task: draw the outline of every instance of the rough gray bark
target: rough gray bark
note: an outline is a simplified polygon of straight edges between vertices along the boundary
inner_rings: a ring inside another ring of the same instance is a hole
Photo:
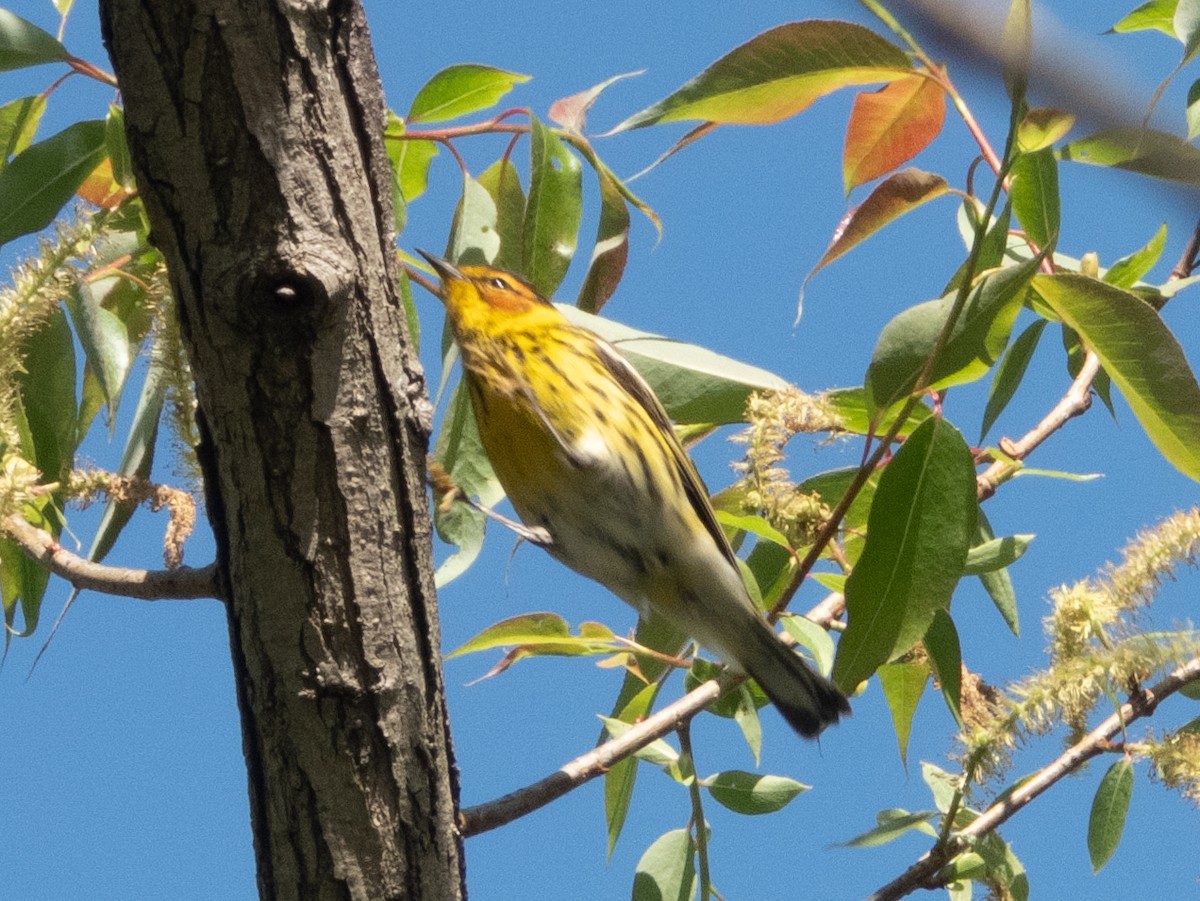
[[[410,353],[397,291],[382,95],[362,11],[354,0],[326,3],[273,0],[101,0],[104,35],[121,85],[133,162],[156,242],[166,256],[197,383],[207,506],[218,543],[242,713],[261,896],[265,899],[454,899],[462,896],[462,848],[455,826],[457,788],[445,714],[423,474],[428,407],[418,366]]]

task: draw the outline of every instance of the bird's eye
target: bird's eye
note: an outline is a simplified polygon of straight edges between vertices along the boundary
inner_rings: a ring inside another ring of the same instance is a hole
[[[500,277],[494,277],[489,280],[489,286],[502,290],[510,290],[510,287],[506,280]]]

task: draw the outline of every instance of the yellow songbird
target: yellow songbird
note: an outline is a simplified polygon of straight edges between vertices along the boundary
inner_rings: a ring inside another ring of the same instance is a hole
[[[844,695],[778,639],[747,593],[732,550],[714,514],[703,482],[675,435],[665,410],[645,381],[612,346],[589,330],[573,325],[519,276],[485,266],[458,266],[421,251],[441,278],[441,294],[464,364],[464,377],[485,449],[498,478],[523,522],[549,534],[548,552],[576,571],[601,583],[644,614],[652,609],[731,665],[753,677],[789,723],[803,736],[814,736],[850,709]]]

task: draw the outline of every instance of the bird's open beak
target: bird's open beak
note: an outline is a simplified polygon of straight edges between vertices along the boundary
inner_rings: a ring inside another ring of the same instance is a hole
[[[439,277],[444,283],[453,280],[465,280],[465,276],[451,263],[443,259],[421,249],[417,248],[417,252],[427,260]]]

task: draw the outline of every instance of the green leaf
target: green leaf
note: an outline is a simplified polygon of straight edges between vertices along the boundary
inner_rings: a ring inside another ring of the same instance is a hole
[[[1192,142],[1200,135],[1200,80],[1196,80],[1189,88],[1186,98],[1186,119],[1188,127],[1187,141]]]
[[[641,857],[636,866],[631,901],[692,901],[696,893],[696,874],[693,842],[688,829],[677,829],[668,832],[656,839]]]
[[[124,110],[115,104],[110,104],[108,114],[105,121],[106,131],[105,143],[112,170],[113,179],[117,184],[127,188],[134,186],[134,178],[129,149],[126,142]]]
[[[1006,567],[978,573],[981,583],[1013,634],[1019,637],[1020,632],[1015,590]],[[994,534],[985,513],[981,509],[978,514],[976,546],[985,546],[994,540]]]
[[[1185,62],[1190,61],[1195,55],[1200,44],[1200,4],[1194,0],[1178,0],[1172,22],[1172,28],[1176,37],[1184,44],[1184,51],[1183,58]]]
[[[1115,167],[1167,180],[1178,181],[1193,185],[1200,184],[1200,150],[1175,135],[1153,130],[1126,126],[1109,129],[1069,143],[1060,149],[1061,159],[1103,166]]]
[[[702,782],[715,800],[733,812],[748,815],[758,815],[772,813],[782,809],[798,796],[812,787],[786,777],[732,770],[717,773]]]
[[[1010,233],[1011,215],[1011,201],[1009,201],[998,216],[994,216],[988,224],[974,266],[970,265],[969,258],[965,259],[947,284],[944,294],[957,290],[968,275],[974,280],[981,272],[1010,265],[1014,246],[1024,251],[1026,260],[1032,256],[1027,243],[1018,236]],[[959,209],[956,219],[960,235],[968,252],[973,250],[982,212],[981,202],[974,198],[965,198]]]
[[[7,166],[9,159],[25,150],[31,143],[46,107],[46,98],[42,95],[14,99],[0,107],[0,170]]]
[[[1103,275],[1104,281],[1117,287],[1128,289],[1133,287],[1140,280],[1147,275],[1158,262],[1164,249],[1167,236],[1167,227],[1164,222],[1147,244],[1135,252],[1116,261]]]
[[[1200,389],[1177,340],[1154,309],[1133,294],[1084,276],[1066,273],[1033,278],[1033,287],[1042,300],[1096,352],[1106,372],[1122,392],[1142,427],[1165,458],[1190,478],[1200,480]]]
[[[862,203],[849,211],[838,225],[828,248],[807,276],[806,280],[822,268],[842,256],[854,247],[891,222],[929,201],[948,193],[950,189],[943,177],[913,168],[908,168],[890,176],[876,186]]]
[[[75,123],[53,136],[28,147],[14,158],[0,173],[0,246],[22,235],[37,231],[49,224],[86,178],[106,156],[104,120],[89,120]]]
[[[480,175],[478,180],[492,198],[496,209],[496,228],[500,241],[499,250],[493,262],[496,267],[520,273],[522,264],[522,235],[526,204],[525,194],[516,168],[509,160],[501,159],[492,164]]]
[[[1175,37],[1173,19],[1178,0],[1149,0],[1136,8],[1115,24],[1109,31],[1116,33],[1124,33],[1148,30],[1157,30],[1170,37]]]
[[[864,435],[890,431],[903,405],[903,401],[898,402],[891,407],[873,424],[871,420],[871,407],[865,386],[830,390],[824,394],[824,398],[834,409],[840,419],[840,427],[848,432]],[[905,423],[901,427],[897,437],[906,437],[931,415],[930,408],[924,404],[918,404],[911,410]]]
[[[907,748],[911,732],[912,720],[929,676],[929,668],[922,663],[912,662],[882,664],[877,671],[883,693],[888,705],[896,735],[902,763],[907,767]]]
[[[1041,249],[1049,249],[1056,241],[1060,223],[1060,206],[1057,167],[1057,161],[1049,148],[1032,153],[1021,154],[1014,162],[1010,174],[1011,183],[1010,194],[1013,212],[1031,240]]]
[[[460,489],[487,508],[499,502],[504,493],[484,451],[467,391],[460,381],[453,395],[435,447],[433,456]],[[485,528],[485,517],[466,503],[455,503],[447,510],[435,509],[435,526],[441,539],[457,546],[457,550],[441,563],[435,575],[435,582],[439,588],[461,575],[474,561],[482,547]]]
[[[951,774],[943,769],[927,761],[922,761],[921,766],[921,773],[922,779],[928,787],[937,810],[944,815],[948,813],[954,797],[962,785],[962,778]]]
[[[133,351],[126,328],[116,313],[102,306],[90,283],[79,280],[65,302],[77,335],[85,352],[88,364],[97,377],[107,405],[110,430],[115,427],[115,417],[125,382],[132,364]]]
[[[871,675],[880,665],[908,651],[926,632],[937,610],[947,608],[975,532],[977,509],[974,463],[968,446],[954,427],[942,419],[931,418],[910,436],[881,475],[871,508],[865,548],[846,583],[848,626],[840,639],[832,679],[848,692]]]
[[[1039,261],[1031,261],[987,274],[973,288],[929,375],[926,387],[936,389],[978,379],[999,359]],[[909,396],[916,388],[918,379],[955,303],[955,294],[908,308],[892,319],[880,334],[866,374],[866,387],[873,412],[885,409]]]
[[[408,124],[418,121],[429,122],[451,120],[493,106],[517,84],[529,81],[530,76],[476,64],[462,64],[448,67],[435,75],[422,87],[413,101],[407,117]]]
[[[597,170],[601,201],[600,220],[590,263],[576,302],[577,307],[589,313],[598,313],[615,291],[624,271],[629,247],[630,217],[627,204],[615,175],[605,168]]]
[[[76,361],[73,338],[62,310],[56,310],[49,320],[27,339],[23,348],[23,371],[18,377],[20,396],[35,454],[31,462],[37,466],[46,481],[63,481],[72,467],[79,436],[76,394]]]
[[[1097,873],[1106,865],[1120,843],[1133,790],[1133,768],[1129,759],[1123,757],[1110,767],[1102,779],[1093,800],[1089,820],[1087,841],[1093,872]]]
[[[471,264],[489,264],[495,259],[500,247],[500,239],[497,229],[498,215],[496,205],[488,191],[474,179],[464,173],[463,180],[463,192],[453,217],[447,257],[456,263]]]
[[[762,742],[762,730],[757,703],[754,693],[748,685],[742,684],[736,689],[737,704],[733,716],[754,758],[756,767],[760,763]]]
[[[588,314],[571,306],[557,305],[572,323],[586,327],[612,343],[646,379],[674,421],[681,423],[723,424],[743,421],[746,400],[753,390],[782,390],[788,383],[773,373],[729,358],[699,346],[676,341],[632,328],[608,319]]]
[[[168,388],[165,373],[160,365],[152,361],[147,371],[117,471],[119,475],[139,479],[148,479],[152,468],[159,424]],[[99,562],[107,555],[135,510],[135,504],[119,503],[109,499],[87,555],[87,559]]]
[[[956,628],[948,612],[944,609],[937,609],[924,638],[924,643],[929,656],[929,660],[948,708],[960,729],[964,728],[961,712],[961,648]]]
[[[697,120],[727,124],[770,124],[801,112],[817,99],[842,87],[888,81],[912,73],[911,64],[903,51],[865,27],[841,21],[810,20],[781,25],[767,31],[734,49],[666,98],[621,122],[613,131],[617,132],[665,122]]]
[[[791,548],[787,537],[772,526],[763,517],[755,515],[737,515],[724,510],[716,510],[718,522],[729,530],[748,532],[763,540],[773,543],[785,548]]]
[[[423,194],[427,187],[429,169],[432,161],[438,155],[438,146],[435,142],[424,140],[409,140],[404,138],[406,127],[405,122],[389,110],[385,132],[385,143],[394,178],[405,202],[411,202]]]
[[[539,293],[546,298],[551,298],[565,275],[576,250],[582,211],[582,167],[580,161],[555,134],[535,117],[531,117],[531,164],[530,187],[523,229],[522,270]]]
[[[661,739],[656,739],[633,754],[636,758],[656,766],[669,767],[679,764],[680,754],[665,741]],[[614,739],[621,737],[633,727],[634,723],[615,718],[600,716],[601,720],[610,737]]]
[[[445,656],[450,659],[468,654],[499,647],[516,646],[562,646],[566,648],[577,646],[582,653],[605,653],[612,650],[613,632],[595,623],[582,623],[579,636],[571,635],[569,624],[559,614],[539,612],[518,615],[501,621],[487,628]]]
[[[1015,105],[1024,104],[1031,65],[1032,45],[1032,8],[1031,0],[1011,0],[1002,38],[1004,79],[1010,97]]]
[[[1011,400],[1025,375],[1029,363],[1046,325],[1046,320],[1038,319],[1025,329],[1006,352],[995,372],[984,413],[980,433],[981,442]]]
[[[780,618],[780,622],[786,632],[796,639],[797,643],[810,652],[819,672],[827,675],[832,667],[835,648],[833,641],[827,630],[803,615],[791,613],[783,613]]]
[[[5,9],[0,8],[0,72],[52,62],[66,62],[71,56],[61,43],[41,28]]]
[[[1024,554],[1035,535],[1031,534],[1019,534],[1002,538],[990,538],[970,548],[963,570],[963,575],[979,575],[1009,566]]]
[[[1018,127],[1017,147],[1021,154],[1035,153],[1051,146],[1067,134],[1074,125],[1075,119],[1073,114],[1057,109],[1041,107],[1028,110]]]
[[[1004,890],[1012,901],[1028,901],[1029,895],[1028,879],[1024,867],[1012,852],[1011,848],[998,834],[993,832],[983,837],[976,845],[976,852],[985,859],[987,870],[987,882]]]
[[[630,756],[613,765],[605,774],[604,791],[607,834],[607,853],[610,859],[626,819],[638,770],[638,760]],[[661,686],[660,682],[652,681],[630,696],[629,700],[617,711],[614,718],[622,722],[631,724],[647,715]],[[644,637],[639,629],[638,641]]]
[[[877,815],[878,826],[844,843],[848,847],[866,848],[879,846],[890,842],[910,831],[916,829],[936,837],[936,833],[928,824],[939,816],[938,811],[934,810],[919,811],[911,813],[903,809],[895,808],[881,811]]]

